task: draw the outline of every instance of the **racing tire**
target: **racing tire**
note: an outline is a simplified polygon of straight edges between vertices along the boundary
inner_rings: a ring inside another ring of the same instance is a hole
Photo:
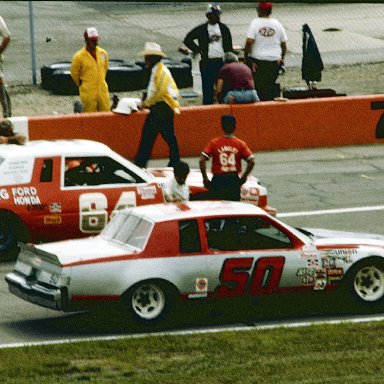
[[[173,308],[175,307],[177,299],[177,290],[170,284],[164,281],[148,280],[136,284],[123,296],[122,305],[122,309],[125,314],[132,321],[137,325],[152,326],[164,324],[165,319],[169,318]]]
[[[72,79],[70,72],[70,70],[55,70],[52,75],[52,93],[58,95],[79,95],[79,90],[78,88]]]
[[[0,262],[12,261],[15,260],[19,252],[18,241],[26,242],[30,241],[30,237],[29,232],[24,222],[11,212],[0,212]]]
[[[58,62],[60,63],[55,63],[48,65],[43,65],[40,70],[41,76],[41,84],[43,89],[51,91],[53,87],[52,80],[52,76],[54,71],[57,70],[69,70],[72,63],[68,62]]]
[[[119,66],[109,67],[106,77],[106,81],[110,92],[122,92],[140,90],[146,88],[148,82],[144,75],[144,70],[140,66],[132,64],[126,64]]]
[[[354,301],[361,305],[367,305],[374,306],[383,304],[384,300],[384,260],[379,257],[371,257],[360,262],[351,268],[344,279],[343,285],[344,289],[348,291]]]

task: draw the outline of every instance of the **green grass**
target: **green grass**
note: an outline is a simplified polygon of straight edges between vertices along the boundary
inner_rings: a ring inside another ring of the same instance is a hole
[[[181,384],[185,383],[224,384],[248,383],[257,384],[301,383],[305,384],[384,383],[384,322],[332,325],[319,325],[297,328],[287,328],[179,336],[151,336],[146,338],[128,339],[113,341],[78,343],[59,345],[28,347],[0,350],[0,384],[14,383],[20,384],[27,383],[115,383]]]

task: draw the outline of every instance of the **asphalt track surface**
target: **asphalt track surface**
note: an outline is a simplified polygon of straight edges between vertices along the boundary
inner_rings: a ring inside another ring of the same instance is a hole
[[[384,234],[383,220],[384,214],[383,192],[384,178],[384,159],[381,145],[342,147],[327,149],[284,151],[256,154],[257,164],[253,173],[269,188],[269,203],[277,208],[284,222],[296,226],[319,227],[325,228]],[[3,276],[13,268],[11,263],[0,265],[0,345],[12,345],[16,343],[42,342],[64,340],[82,340],[95,337],[121,337],[127,335],[135,335],[143,331],[128,327],[123,321],[114,317],[84,313],[76,314],[65,314],[42,308],[25,302],[9,294]],[[271,326],[323,319],[341,319],[357,315],[333,300],[331,296],[310,295],[290,298],[288,307],[283,308],[287,296],[280,297],[274,296],[260,300],[256,304],[244,305],[234,302],[216,308],[200,306],[192,308],[193,316],[188,308],[175,316],[175,322],[168,327],[172,330],[195,331],[205,331],[214,330],[218,327],[243,329],[248,326]],[[371,309],[364,309],[357,313],[368,317],[381,315]],[[151,165],[165,165],[163,160],[151,161]],[[187,159],[192,166],[197,166],[197,158]]]

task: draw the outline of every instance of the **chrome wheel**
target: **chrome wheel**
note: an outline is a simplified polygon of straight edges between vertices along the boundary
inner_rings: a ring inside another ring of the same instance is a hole
[[[166,300],[165,295],[162,289],[158,286],[151,283],[138,286],[133,292],[131,298],[131,302],[132,308],[135,314],[140,318],[144,320],[149,321],[154,320],[161,316],[165,308],[166,304]]]
[[[358,296],[360,298],[364,301],[369,302],[374,302],[379,300],[383,297],[384,293],[384,272],[380,269],[374,265],[366,266],[360,269],[356,274],[354,280],[354,290]]]

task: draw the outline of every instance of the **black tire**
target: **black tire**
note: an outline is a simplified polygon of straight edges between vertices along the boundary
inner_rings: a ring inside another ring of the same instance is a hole
[[[121,309],[122,309],[124,315],[128,317],[128,320],[133,321],[134,324],[148,326],[160,325],[164,323],[165,319],[169,318],[177,302],[177,292],[176,288],[167,282],[154,280],[147,280],[139,283],[134,286],[123,296]]]
[[[140,66],[132,64],[132,65],[127,64],[120,66],[110,67],[107,73],[106,78],[110,92],[122,92],[140,90],[146,88],[148,81],[144,76],[144,70]]]
[[[5,211],[6,212],[0,212],[0,262],[10,261],[15,260],[18,254],[19,250],[18,243],[19,241],[26,242],[30,241],[30,237],[29,232],[24,222],[15,215],[13,213]]]
[[[381,305],[384,303],[384,262],[383,258],[374,256],[359,262],[349,270],[343,280],[342,286],[344,291],[353,299],[353,301],[361,305],[368,305],[372,306]]]
[[[188,64],[180,62],[173,62],[165,65],[167,66],[167,67],[170,71],[175,81],[178,88],[185,88],[192,87],[193,83],[193,80],[190,66]]]
[[[45,90],[52,90],[53,88],[52,79],[52,75],[55,70],[69,70],[72,63],[68,62],[58,62],[60,63],[56,63],[48,65],[44,65],[41,69],[41,80],[42,88]]]
[[[79,95],[79,90],[72,79],[70,74],[70,70],[55,70],[52,75],[52,93],[58,95]]]

